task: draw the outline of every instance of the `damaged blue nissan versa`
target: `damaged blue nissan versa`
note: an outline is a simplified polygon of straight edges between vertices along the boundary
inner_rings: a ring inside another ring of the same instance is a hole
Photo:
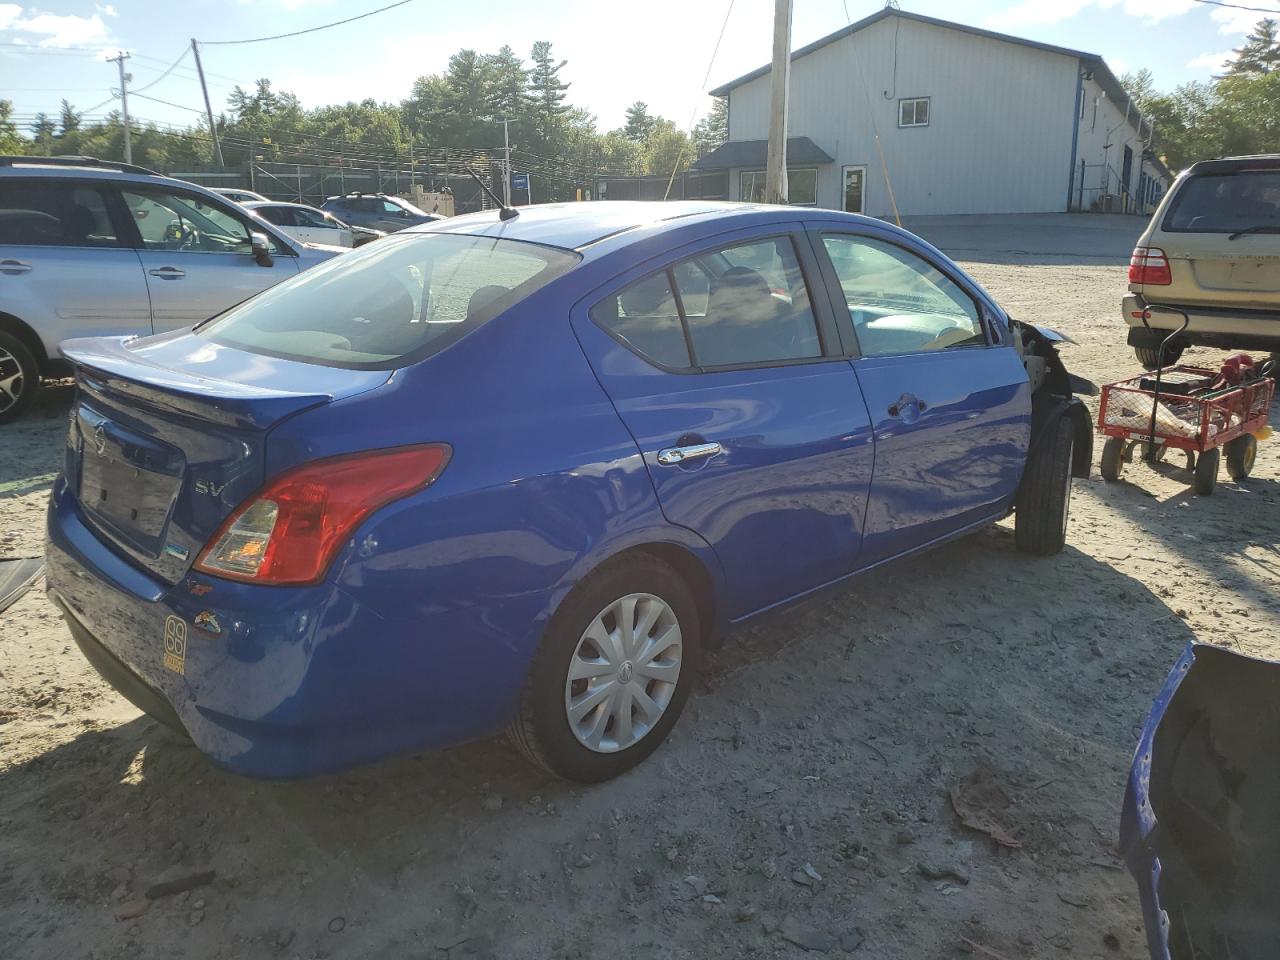
[[[532,761],[561,776],[587,782],[613,777],[640,762],[667,737],[696,681],[700,651],[715,632],[1016,512],[1016,546],[1037,555],[1063,548],[1072,476],[1087,476],[1093,430],[1056,350],[1062,337],[1012,320],[948,258],[913,235],[875,220],[831,211],[719,203],[597,203],[485,212],[412,228],[288,280],[189,330],[138,339],[77,339],[62,346],[78,380],[64,463],[48,508],[48,586],[84,656],[128,699],[187,736],[216,763],[249,776],[295,777],[504,731]]]

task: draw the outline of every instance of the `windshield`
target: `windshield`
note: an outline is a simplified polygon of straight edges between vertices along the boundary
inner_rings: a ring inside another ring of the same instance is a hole
[[[1233,233],[1253,228],[1280,229],[1280,170],[1255,170],[1232,173],[1199,175],[1188,178],[1178,190],[1164,219],[1162,229],[1167,232],[1214,233]]]
[[[431,355],[523,299],[575,265],[580,257],[568,251],[517,241],[451,234],[421,234],[393,237],[330,260],[264,292],[196,329],[197,335],[252,352],[325,365],[366,369],[392,369]]]
[[[410,213],[416,216],[430,216],[425,212],[402,198],[394,198],[391,202],[398,205]]]

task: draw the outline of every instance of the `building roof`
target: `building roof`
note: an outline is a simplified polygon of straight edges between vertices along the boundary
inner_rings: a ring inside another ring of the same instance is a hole
[[[693,164],[693,170],[711,170],[746,167],[765,167],[768,140],[757,140],[729,141],[722,144]],[[834,159],[814,143],[808,136],[788,137],[786,149],[787,166],[833,163]]]
[[[1127,108],[1130,97],[1100,55],[1012,36],[959,23],[885,7],[874,13],[792,52],[790,60],[794,61],[893,16],[980,37],[1019,45],[1046,52],[1075,58],[1093,72],[1095,79],[1114,103]],[[770,73],[772,66],[768,64],[710,90],[711,96],[725,96],[735,88]],[[1144,125],[1134,108],[1135,117],[1131,122],[1141,132]]]

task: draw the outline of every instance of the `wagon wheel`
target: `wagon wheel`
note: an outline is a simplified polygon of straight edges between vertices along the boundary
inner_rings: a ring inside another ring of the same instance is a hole
[[[1203,496],[1211,495],[1215,488],[1219,464],[1221,458],[1219,448],[1212,448],[1201,453],[1197,459],[1194,470],[1194,488],[1196,493]]]
[[[1250,434],[1243,434],[1228,443],[1225,448],[1227,469],[1231,479],[1238,482],[1247,478],[1251,472],[1256,460],[1257,442],[1256,438]]]
[[[1109,437],[1104,443],[1100,467],[1101,476],[1107,481],[1115,481],[1119,479],[1123,470],[1125,447],[1125,439],[1118,437]]]

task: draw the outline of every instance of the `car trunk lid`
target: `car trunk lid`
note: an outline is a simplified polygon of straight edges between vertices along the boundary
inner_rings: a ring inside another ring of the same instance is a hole
[[[178,582],[225,517],[266,480],[266,440],[271,427],[300,411],[363,392],[385,383],[390,372],[338,369],[248,353],[184,333],[140,340],[109,338],[67,341],[61,351],[74,366],[79,389],[68,435],[65,473],[70,489],[96,533],[125,556],[168,583]]]
[[[1223,234],[1183,234],[1168,235],[1152,242],[1152,246],[1160,246],[1167,252],[1173,283],[1167,288],[1150,288],[1152,292],[1158,291],[1171,302],[1280,310],[1280,235],[1263,233],[1242,235],[1231,241]]]

